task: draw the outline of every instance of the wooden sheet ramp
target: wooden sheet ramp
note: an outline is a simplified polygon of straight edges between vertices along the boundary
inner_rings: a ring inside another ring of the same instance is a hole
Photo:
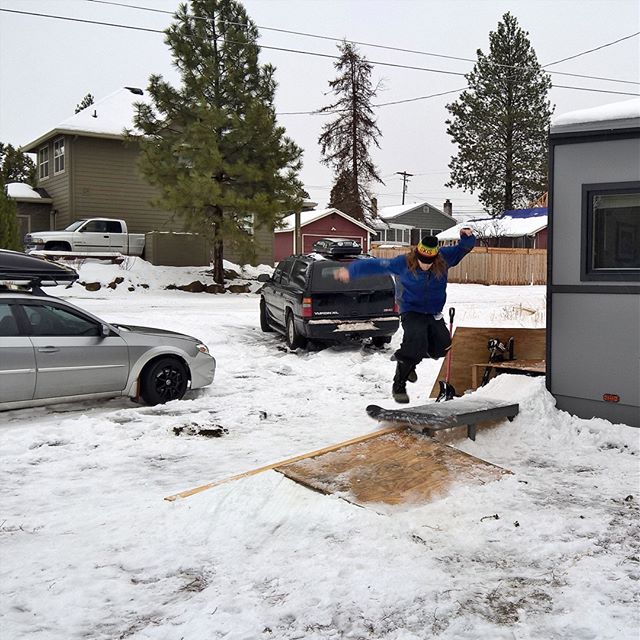
[[[474,441],[476,436],[476,427],[478,422],[500,420],[506,418],[511,420],[519,413],[519,405],[515,403],[506,403],[484,398],[477,398],[465,396],[452,400],[438,403],[433,402],[428,404],[410,408],[403,408],[385,409],[376,405],[369,405],[366,410],[370,416],[380,421],[401,423],[419,431],[433,435],[437,431],[463,426],[467,426],[467,437]]]
[[[510,472],[411,430],[403,429],[393,433],[387,433],[360,443],[351,444],[334,451],[277,467],[274,469],[298,483],[325,494],[335,494],[351,503],[376,509],[376,505],[411,505],[416,506],[445,497],[455,485],[483,484],[497,480]]]
[[[419,505],[444,496],[457,484],[482,484],[493,481],[510,472],[432,439],[420,432],[430,432],[466,424],[468,429],[474,428],[477,421],[517,415],[518,405],[508,405],[485,399],[461,398],[452,401],[399,410],[387,410],[377,407],[376,418],[400,423],[328,447],[271,464],[210,483],[164,498],[170,501],[187,497],[214,487],[268,470],[274,470],[307,487],[326,494],[335,494],[348,501],[362,506],[412,504]]]

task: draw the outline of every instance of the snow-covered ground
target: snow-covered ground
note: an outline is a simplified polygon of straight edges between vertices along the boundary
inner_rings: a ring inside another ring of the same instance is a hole
[[[582,420],[557,410],[541,379],[502,375],[479,392],[521,403],[516,420],[480,432],[476,441],[455,441],[455,447],[514,472],[500,481],[480,486],[459,486],[441,501],[388,509],[385,514],[306,489],[272,470],[169,503],[163,497],[367,433],[379,428],[363,411],[369,402],[390,406],[391,354],[401,335],[384,351],[353,345],[290,353],[279,335],[261,333],[258,322],[258,297],[254,294],[193,294],[163,288],[203,279],[203,269],[154,268],[130,259],[122,267],[82,264],[81,280],[106,284],[119,275],[125,282],[90,293],[79,285],[54,291],[107,320],[169,328],[197,336],[208,344],[219,365],[214,384],[183,401],[146,408],[124,399],[0,413],[0,486],[0,636],[9,640],[133,639],[137,640],[288,639],[508,639],[637,640],[640,624],[639,430],[598,419]],[[544,327],[545,288],[449,285],[449,304],[455,305],[457,325]],[[413,404],[425,403],[440,366],[431,361],[420,364],[418,384],[409,386]],[[206,428],[222,433],[221,438],[187,434]]]

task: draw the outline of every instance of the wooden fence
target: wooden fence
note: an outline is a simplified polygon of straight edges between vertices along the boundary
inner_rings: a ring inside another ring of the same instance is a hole
[[[546,284],[547,268],[547,249],[536,249],[475,247],[469,255],[458,265],[449,270],[448,282],[457,283],[469,283],[511,285],[534,285]],[[374,248],[369,252],[376,257],[391,258],[407,252],[408,248]]]

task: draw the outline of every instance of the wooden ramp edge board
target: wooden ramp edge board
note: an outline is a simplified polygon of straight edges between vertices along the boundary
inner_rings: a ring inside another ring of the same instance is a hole
[[[353,444],[316,456],[278,466],[275,470],[304,486],[325,494],[333,494],[351,503],[376,510],[392,508],[400,505],[419,506],[444,497],[457,485],[480,485],[495,481],[512,472],[408,429],[404,429]]]
[[[180,498],[185,498],[223,484],[247,477],[308,458],[321,455],[344,447],[404,429],[406,425],[398,425],[385,428],[332,445],[313,451],[244,472],[168,496],[163,499],[167,501],[174,501]]]

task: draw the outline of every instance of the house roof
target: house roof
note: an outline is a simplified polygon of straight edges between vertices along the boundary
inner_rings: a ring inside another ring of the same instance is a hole
[[[502,216],[495,218],[484,218],[472,219],[443,231],[437,235],[439,241],[449,241],[459,239],[460,229],[470,227],[483,236],[500,237],[518,237],[534,235],[548,226],[547,208],[535,208],[531,209],[506,211]]]
[[[410,204],[391,206],[381,208],[378,212],[379,217],[389,222],[396,217],[426,205],[433,209],[445,217],[455,221],[455,219],[442,211],[438,208],[425,201],[411,203]]]
[[[335,208],[330,208],[321,210],[303,211],[300,215],[300,225],[303,227],[311,223],[334,213],[339,215],[369,232],[375,232],[370,227]],[[282,220],[284,226],[275,230],[275,233],[283,233],[292,231],[295,227],[295,214],[291,214]]]
[[[632,99],[591,108],[573,111],[552,118],[550,134],[574,132],[625,128],[638,126],[640,121],[640,98]]]
[[[124,129],[133,129],[134,103],[148,101],[141,89],[130,87],[124,87],[109,95],[61,122],[57,126],[21,147],[24,152],[35,152],[41,144],[55,135],[66,134],[81,134],[86,136],[113,139],[124,139]]]
[[[52,198],[43,196],[26,183],[12,182],[5,185],[6,192],[9,197],[15,200],[44,203],[52,203]]]

